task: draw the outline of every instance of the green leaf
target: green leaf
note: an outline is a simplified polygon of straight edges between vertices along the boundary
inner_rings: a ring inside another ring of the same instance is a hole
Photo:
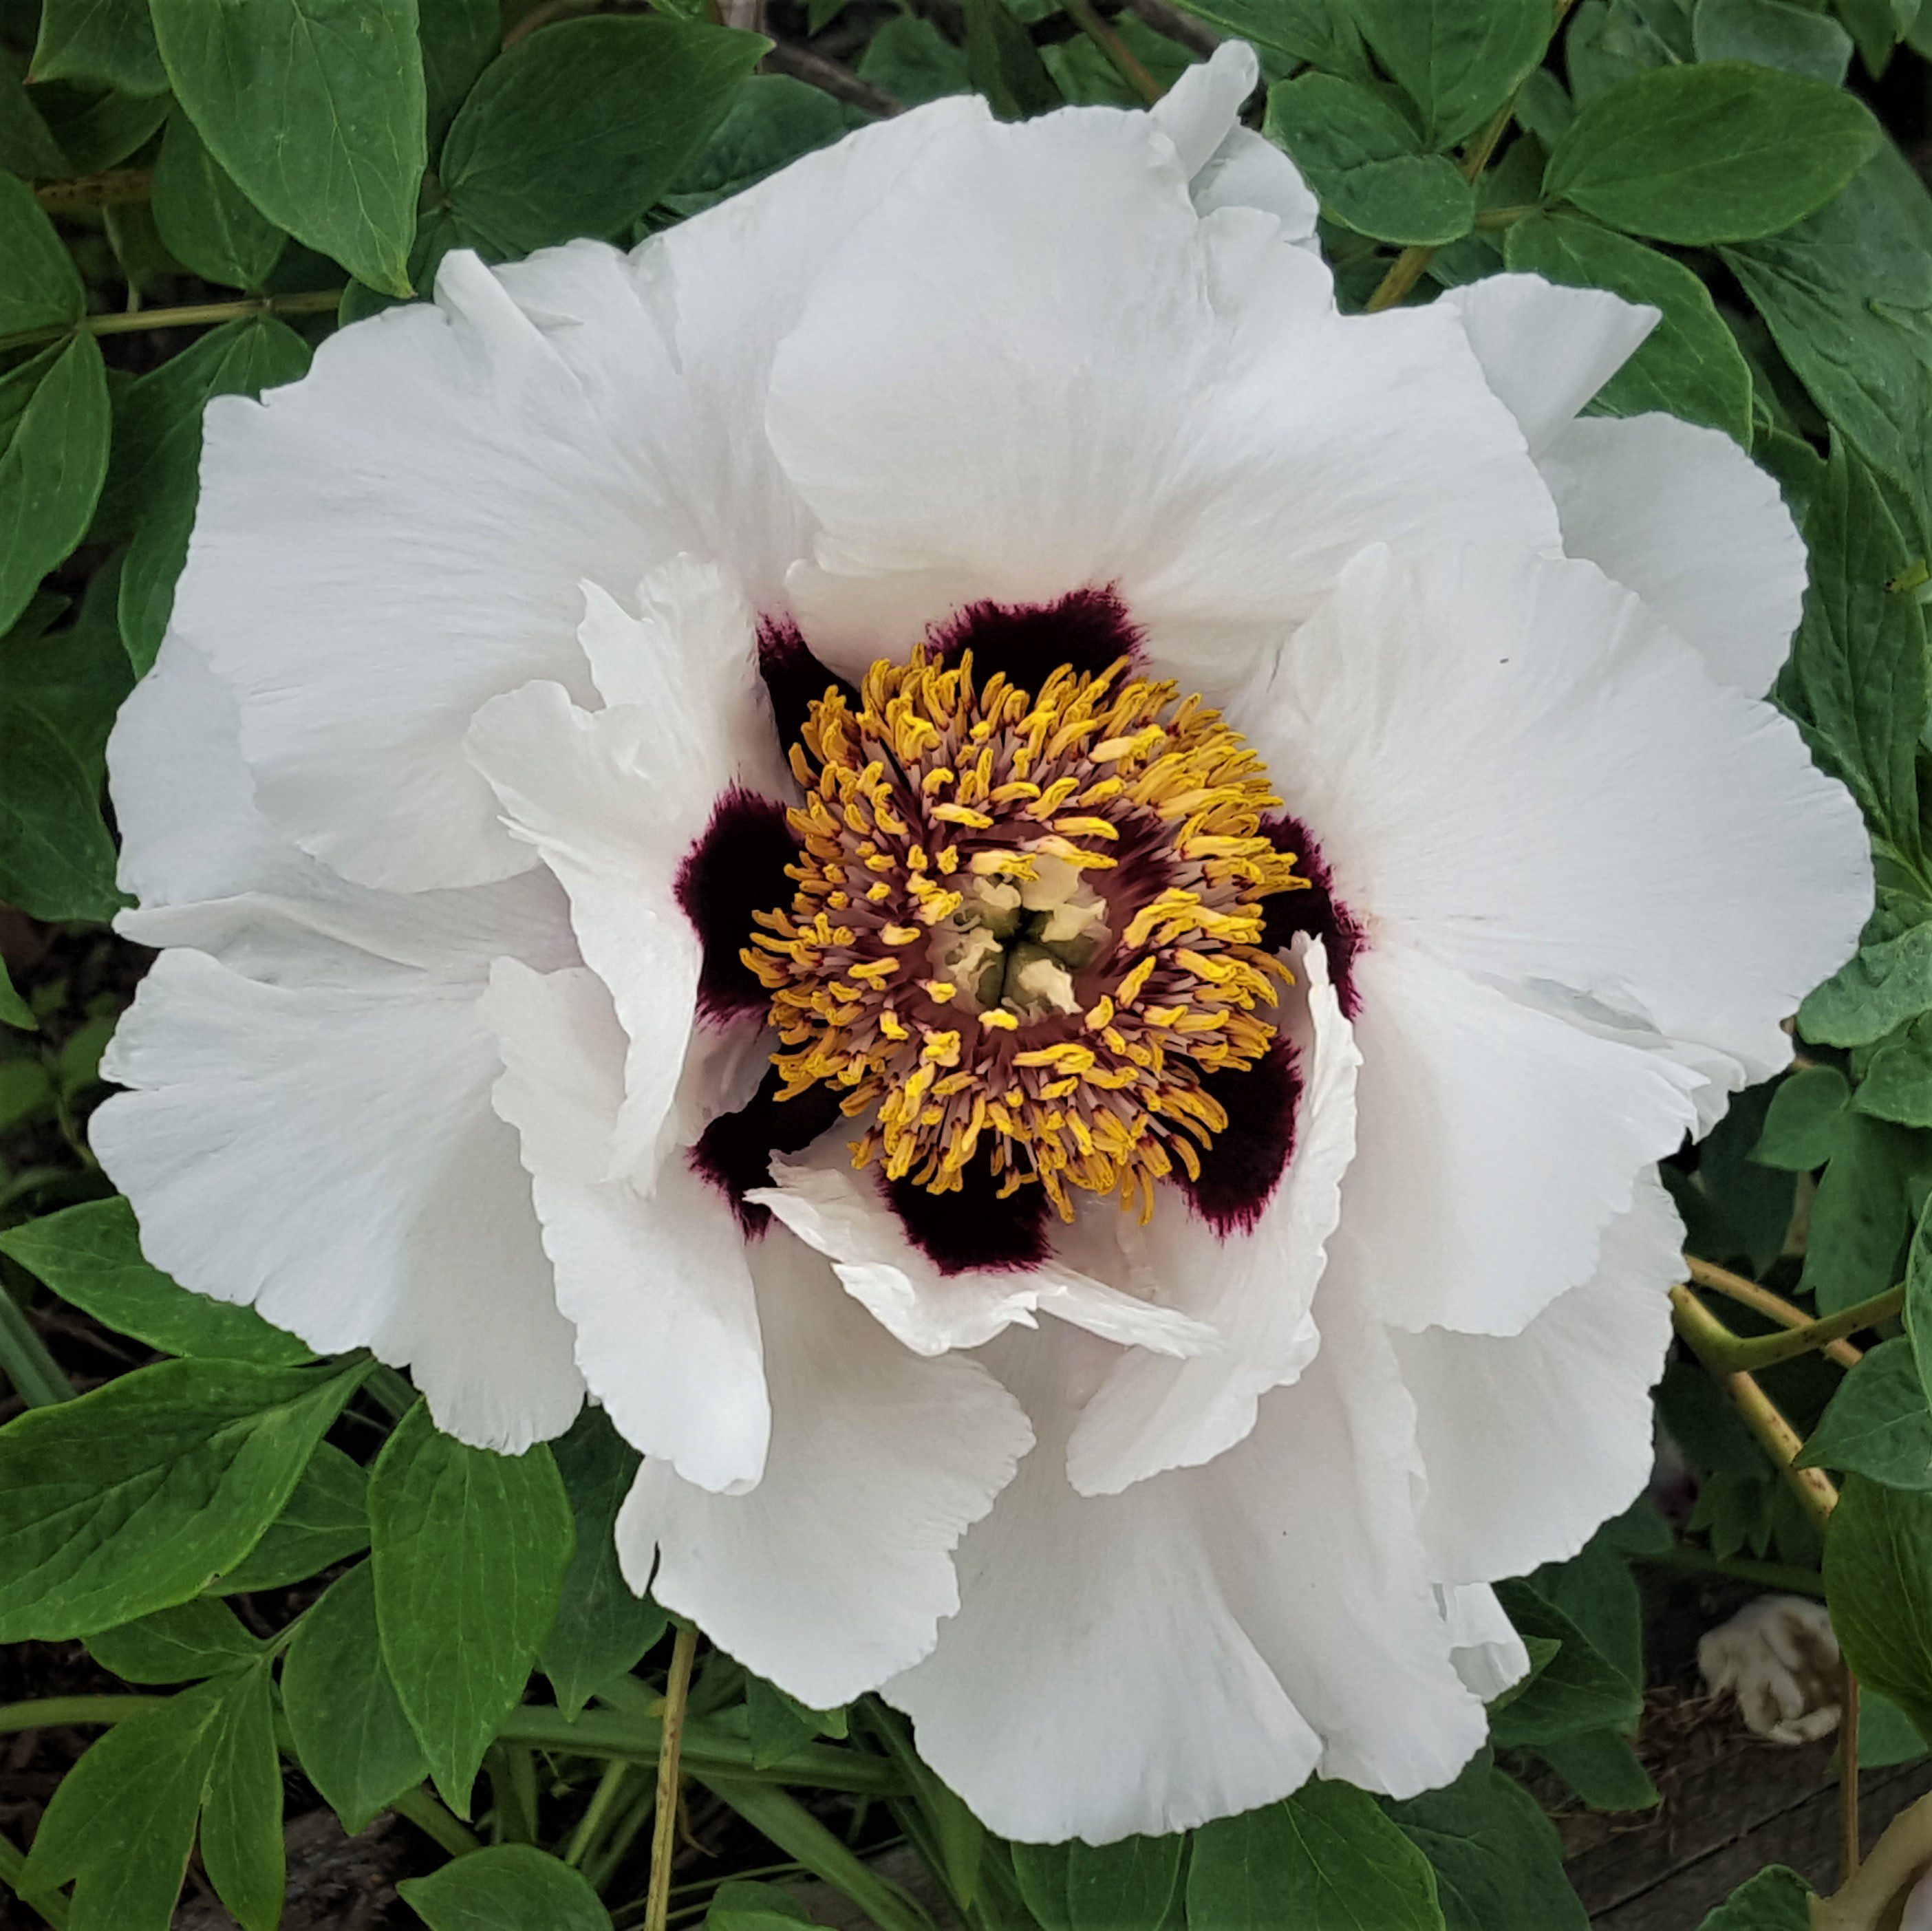
[[[799,1924],[812,1925],[816,1922],[796,1898],[775,1885],[736,1880],[720,1885],[714,1894],[704,1921],[706,1931],[790,1931]]]
[[[1661,1801],[1660,1794],[1626,1738],[1616,1727],[1606,1727],[1551,1740],[1537,1746],[1537,1752],[1581,1801],[1592,1809],[1611,1813],[1629,1813],[1652,1808]]]
[[[132,1208],[118,1196],[70,1207],[0,1233],[0,1251],[18,1262],[62,1298],[118,1333],[131,1336],[164,1353],[281,1366],[296,1366],[312,1358],[306,1346],[247,1308],[228,1305],[180,1288],[143,1258]]]
[[[1656,239],[1688,244],[1751,240],[1778,232],[1817,209],[1835,195],[1876,149],[1882,136],[1868,110],[1852,95],[1820,82],[1737,61],[1654,69],[1616,83],[1588,102],[1550,158],[1544,189],[1611,225]]]
[[[1808,1931],[1811,1923],[1808,1903],[1814,1895],[1808,1884],[1798,1873],[1783,1866],[1772,1866],[1760,1872],[1733,1893],[1729,1900],[1705,1918],[1700,1931]]]
[[[304,1773],[352,1836],[396,1798],[422,1782],[429,1768],[384,1663],[380,1648],[372,1567],[364,1563],[338,1579],[305,1615],[289,1647],[282,1677],[283,1702],[296,1750]]]
[[[171,1684],[197,1680],[253,1663],[262,1655],[266,1645],[244,1627],[231,1610],[214,1601],[196,1599],[90,1636],[86,1646],[96,1662],[128,1682],[146,1684]]]
[[[28,1004],[14,986],[3,959],[0,959],[0,1024],[28,1032],[38,1030],[38,1022]]]
[[[614,1539],[616,1513],[634,1477],[640,1458],[616,1432],[603,1409],[586,1405],[567,1434],[551,1445],[553,1454],[575,1519],[575,1545],[564,1576],[558,1612],[541,1646],[538,1660],[566,1714],[574,1717],[598,1690],[632,1669],[665,1632],[668,1619],[653,1600],[635,1595],[620,1573]]]
[[[1847,964],[1808,996],[1800,1008],[1800,1027],[1806,1038],[1820,1044],[1852,1047],[1875,1045],[1932,1007],[1932,922],[1912,925],[1902,931],[1864,945]]]
[[[1864,811],[1874,835],[1908,859],[1921,850],[1916,753],[1929,706],[1925,621],[1912,594],[1889,586],[1915,550],[1906,534],[1910,513],[1895,504],[1882,478],[1834,437],[1830,463],[1806,523],[1812,574],[1791,656],[1774,688],[1778,701],[1796,718],[1817,761],[1845,783]],[[1806,1000],[1798,1015],[1807,1037],[1831,1044],[1874,1042],[1919,1006],[1906,1009],[1876,996],[1867,1001],[1856,979],[1850,984],[1852,1005],[1866,1016],[1848,1026],[1844,981],[1858,968],[1856,962]]]
[[[1836,0],[1836,9],[1852,35],[1868,72],[1876,77],[1882,74],[1897,45],[1909,34],[1922,38],[1912,31],[1922,17],[1920,0]]]
[[[1752,389],[1748,366],[1701,277],[1659,251],[1584,219],[1559,214],[1532,214],[1511,225],[1505,236],[1505,262],[1510,270],[1532,272],[1564,285],[1600,288],[1659,308],[1663,317],[1656,328],[1598,395],[1598,406],[1625,416],[1658,409],[1723,430],[1748,448],[1750,438]]]
[[[225,1726],[226,1684],[216,1681],[179,1693],[160,1707],[126,1720],[99,1737],[58,1784],[34,1838],[18,1888],[31,1897],[74,1882],[70,1931],[167,1931],[184,1873],[196,1819]]]
[[[471,1448],[436,1430],[425,1405],[418,1402],[389,1438],[371,1473],[369,1495],[373,1567],[383,1657],[446,1801],[466,1817],[476,1771],[503,1717],[516,1705],[556,1613],[574,1539],[568,1499],[549,1450],[540,1444],[514,1458]]]
[[[1859,1111],[1902,1125],[1932,1129],[1932,1015],[1923,1015],[1888,1033],[1873,1052],[1852,1102]]]
[[[843,1711],[820,1711],[804,1705],[765,1680],[752,1676],[746,1684],[746,1728],[754,1768],[764,1769],[782,1762],[804,1745],[823,1734],[844,1735],[845,1720]]]
[[[325,1442],[316,1450],[282,1511],[251,1551],[238,1564],[210,1582],[208,1594],[224,1596],[279,1587],[302,1580],[367,1548],[369,1540],[366,1476],[362,1468],[346,1454]]]
[[[1932,428],[1932,198],[1910,163],[1888,142],[1832,202],[1778,238],[1722,252],[1771,330],[1778,349],[1820,408],[1868,462],[1910,488],[1922,513],[1924,492],[1918,473]]]
[[[1070,104],[1110,106],[1142,110],[1147,104],[1143,94],[1123,76],[1110,58],[1093,39],[1082,34],[1040,47],[1040,56],[1065,100]],[[1124,9],[1111,22],[1120,43],[1163,91],[1171,88],[1197,58]]]
[[[1167,1922],[1180,1888],[1185,1837],[1131,1837],[1098,1849],[1077,1841],[1050,1846],[1015,1843],[1011,1847],[1015,1873],[1026,1906],[1045,1931],[1154,1931]]]
[[[1918,1216],[1906,1258],[1904,1323],[1918,1382],[1921,1402],[1932,1402],[1932,1197],[1929,1197]],[[1919,1485],[1898,1483],[1900,1486]]]
[[[289,240],[285,231],[260,212],[212,155],[188,117],[178,109],[169,118],[156,166],[152,191],[152,212],[162,240],[178,262],[212,282],[251,290],[262,289]]]
[[[1427,1858],[1436,1872],[1439,1902],[1448,1931],[1588,1931],[1589,1918],[1564,1873],[1562,1842],[1541,1808],[1520,1786],[1492,1766],[1486,1754],[1475,1760],[1450,1786],[1390,1807],[1390,1814]]]
[[[18,697],[0,691],[0,741],[8,754],[0,770],[0,898],[41,919],[110,919],[122,902],[113,885],[115,853],[99,810],[99,775],[87,768],[38,708]]]
[[[737,88],[770,45],[760,35],[668,19],[602,16],[549,25],[516,43],[487,68],[453,121],[442,152],[440,178],[463,239],[501,259],[580,235],[608,237],[628,227],[664,193],[724,116]]]
[[[438,155],[449,124],[477,80],[500,49],[504,23],[500,0],[418,0],[418,29],[425,91],[428,152],[433,159]]]
[[[1014,121],[1053,110],[1064,104],[1061,94],[1024,28],[1001,0],[964,0],[964,51],[968,74],[974,90],[986,97],[1000,119]]]
[[[218,161],[266,216],[371,285],[399,295],[411,292],[406,268],[425,159],[424,92],[414,0],[151,0],[160,50],[176,94]]]
[[[122,1722],[98,1740],[62,1781],[49,1807],[18,1884],[22,1895],[40,1895],[70,1881],[75,1883],[70,1931],[166,1931],[200,1814],[204,1867],[223,1901],[248,1931],[272,1931],[280,1912],[284,1878],[280,1772],[273,1735],[268,1660],[265,1657],[170,1699],[164,1705]]]
[[[9,62],[0,60],[0,169],[26,179],[58,178],[68,172],[68,159],[37,106],[32,102]],[[0,232],[4,232],[4,217],[0,217]]]
[[[177,1360],[136,1371],[73,1401],[32,1410],[0,1429],[0,1641],[54,1640],[91,1633],[187,1600],[248,1552],[284,1506],[315,1447],[359,1381],[361,1372],[272,1368],[236,1362]]]
[[[1189,1931],[1442,1931],[1445,1922],[1429,1861],[1366,1794],[1346,1784],[1316,1780],[1285,1801],[1208,1825],[1197,1832],[1186,1888]]]
[[[1477,208],[1475,190],[1446,157],[1423,153],[1415,131],[1395,109],[1366,88],[1330,76],[1313,73],[1276,84],[1269,91],[1265,131],[1290,154],[1334,217],[1364,235],[1402,244],[1441,244],[1470,232]]]
[[[1818,1066],[1798,1069],[1778,1084],[1752,1159],[1765,1165],[1793,1172],[1808,1172],[1824,1165],[1833,1154],[1850,1092],[1844,1076],[1834,1068]]]
[[[1309,64],[1320,70],[1358,80],[1370,79],[1372,72],[1346,0],[1187,0],[1186,11],[1293,64]]]
[[[1352,0],[1352,11],[1361,34],[1390,74],[1420,109],[1424,140],[1431,148],[1447,148],[1472,133],[1506,100],[1541,59],[1552,28],[1552,10],[1544,0],[1494,0],[1473,7],[1465,0]]]
[[[860,76],[910,106],[971,91],[964,50],[949,40],[928,20],[907,14],[890,18],[873,34],[856,67]]]
[[[282,1909],[286,1872],[281,1766],[275,1739],[268,1664],[266,1661],[223,1680],[222,1720],[202,1807],[200,1844],[203,1867],[218,1894],[246,1931],[276,1931]]]
[[[152,137],[166,116],[170,104],[166,94],[141,97],[59,82],[48,82],[34,88],[34,97],[66,157],[65,175],[86,175],[112,168],[125,161]]]
[[[1784,0],[1698,0],[1693,23],[1696,53],[1699,61],[1744,60],[1838,86],[1844,79],[1852,49],[1852,37],[1829,16]]]
[[[1886,1291],[1898,1282],[1901,1252],[1911,1228],[1914,1204],[1932,1167],[1932,1145],[1912,1131],[1854,1111],[1848,1113],[1813,1201],[1801,1291],[1814,1297],[1820,1314],[1831,1315]]]
[[[528,1846],[504,1843],[452,1861],[428,1877],[404,1879],[397,1887],[398,1894],[433,1931],[610,1931],[611,1918],[582,1873]]]
[[[1882,1342],[1847,1374],[1809,1436],[1798,1465],[1859,1473],[1890,1486],[1932,1490],[1932,1417],[1910,1342],[1898,1338]]]
[[[65,79],[96,82],[138,97],[166,93],[168,85],[145,0],[43,0],[40,25],[30,70],[36,80]]]
[[[1861,1768],[1866,1771],[1919,1761],[1928,1755],[1928,1744],[1895,1705],[1867,1687],[1862,1687],[1859,1726],[1859,1757]]]
[[[1499,1747],[1534,1746],[1602,1728],[1634,1722],[1641,1711],[1641,1692],[1625,1672],[1606,1657],[1572,1618],[1524,1582],[1497,1585],[1497,1596],[1520,1635],[1556,1641],[1561,1648],[1526,1692],[1492,1714],[1492,1737]]]
[[[0,643],[0,687],[34,711],[49,731],[65,745],[90,784],[97,787],[104,776],[106,742],[118,710],[133,686],[134,674],[121,643],[115,613],[119,574],[118,558],[110,558],[90,579],[76,622],[45,637],[29,637],[25,623]]]
[[[0,375],[0,631],[10,627],[33,596],[43,576],[65,558],[86,534],[106,472],[111,421],[105,373],[98,345],[93,335],[82,334],[54,345]]]
[[[724,117],[679,175],[676,189],[660,197],[665,208],[687,217],[747,187],[794,158],[836,141],[863,120],[862,115],[818,88],[784,75],[754,75],[739,88]],[[902,18],[897,24],[931,28],[928,23]]]
[[[1883,1485],[1853,1474],[1845,1480],[1826,1531],[1823,1575],[1833,1626],[1846,1663],[1860,1680],[1899,1706],[1922,1734],[1932,1740],[1932,1495]]]

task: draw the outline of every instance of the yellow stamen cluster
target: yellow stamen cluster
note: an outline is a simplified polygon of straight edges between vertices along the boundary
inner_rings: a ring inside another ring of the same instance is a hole
[[[956,1189],[982,1150],[1004,1196],[1036,1179],[1063,1217],[1072,1218],[1071,1188],[1114,1195],[1147,1217],[1155,1181],[1179,1166],[1198,1174],[1198,1153],[1228,1122],[1203,1076],[1251,1066],[1268,1051],[1281,961],[1261,949],[1266,895],[1306,885],[1260,828],[1275,799],[1258,758],[1216,712],[1171,684],[1132,678],[1126,658],[1098,675],[1056,670],[1034,695],[997,673],[976,687],[970,654],[950,667],[920,650],[904,665],[874,662],[854,707],[836,689],[816,703],[790,763],[806,798],[790,817],[801,851],[791,908],[761,913],[746,960],[770,992],[786,1098],[824,1081],[841,1089],[848,1117],[868,1116],[854,1156],[938,1193]],[[1060,859],[1102,902],[1106,943],[1070,970],[1073,1010],[986,1006],[934,970],[934,929],[976,913],[976,883],[1035,881],[1042,859]]]

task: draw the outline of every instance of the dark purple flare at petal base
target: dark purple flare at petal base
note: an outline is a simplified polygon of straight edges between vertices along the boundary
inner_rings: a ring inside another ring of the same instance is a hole
[[[1246,1070],[1229,1068],[1207,1075],[1202,1087],[1227,1110],[1228,1125],[1200,1155],[1202,1171],[1198,1180],[1190,1180],[1178,1168],[1174,1178],[1202,1218],[1222,1237],[1252,1232],[1287,1167],[1294,1144],[1296,1113],[1300,1083],[1292,1047],[1277,1036],[1264,1056]]]
[[[963,1190],[938,1195],[905,1179],[882,1183],[881,1190],[910,1242],[946,1276],[973,1270],[1020,1271],[1042,1264],[1052,1255],[1046,1225],[1049,1207],[1043,1190],[1037,1183],[1022,1186],[1004,1200],[998,1198],[999,1183],[983,1159],[973,1162],[963,1176]]]
[[[767,1072],[754,1098],[735,1112],[719,1116],[710,1123],[688,1156],[694,1170],[720,1189],[731,1204],[748,1239],[763,1234],[770,1222],[770,1209],[745,1199],[747,1192],[771,1184],[770,1162],[772,1154],[800,1153],[836,1124],[840,1117],[838,1094],[823,1082],[785,1101],[778,1099],[784,1082],[775,1068]]]
[[[699,987],[699,1012],[716,1024],[759,1015],[766,1009],[770,995],[741,958],[754,929],[753,913],[789,905],[795,889],[784,869],[796,860],[797,848],[782,804],[735,786],[719,798],[707,828],[688,852],[676,877],[675,895],[700,940],[703,952]]]
[[[1334,895],[1330,871],[1308,827],[1294,817],[1282,814],[1264,820],[1262,828],[1278,850],[1298,854],[1299,873],[1310,881],[1308,889],[1271,894],[1264,902],[1264,923],[1263,946],[1271,952],[1285,951],[1294,936],[1306,933],[1323,943],[1329,973],[1344,1017],[1354,1019],[1360,1007],[1353,981],[1353,965],[1366,940],[1361,925]]]
[[[786,751],[801,738],[813,703],[823,699],[829,689],[837,688],[856,709],[859,695],[854,685],[831,672],[812,652],[795,624],[788,619],[767,619],[760,622],[758,638],[758,668],[770,697],[781,748]]]
[[[1113,590],[1087,589],[1072,592],[1049,604],[1004,605],[986,601],[967,607],[931,632],[931,643],[948,662],[971,649],[976,685],[982,688],[994,673],[1003,673],[1010,683],[1035,694],[1052,671],[1064,664],[1077,672],[1096,675],[1121,658],[1136,656],[1142,639],[1124,602]]]

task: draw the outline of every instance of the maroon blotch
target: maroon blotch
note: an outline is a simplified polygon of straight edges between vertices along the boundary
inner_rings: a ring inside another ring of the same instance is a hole
[[[1272,894],[1264,901],[1264,948],[1276,952],[1285,950],[1294,937],[1306,933],[1319,940],[1324,946],[1329,973],[1343,1016],[1353,1020],[1360,1006],[1353,979],[1354,962],[1366,942],[1361,924],[1334,894],[1330,872],[1311,833],[1302,822],[1284,814],[1264,820],[1261,829],[1278,850],[1298,854],[1297,871],[1310,881],[1308,889]]]
[[[932,646],[950,663],[970,649],[976,683],[982,686],[996,671],[1028,692],[1036,692],[1049,673],[1064,664],[1078,673],[1097,674],[1121,658],[1137,655],[1142,638],[1121,599],[1112,589],[1078,590],[1051,604],[1006,605],[986,601],[968,606],[930,633]]]
[[[794,889],[784,870],[797,856],[783,805],[735,785],[719,799],[706,829],[688,852],[674,880],[676,896],[701,941],[702,958],[698,992],[700,1014],[717,1024],[764,1012],[770,994],[743,961],[741,955],[754,929],[752,914],[790,904]]]
[[[781,745],[787,748],[801,738],[812,704],[823,699],[829,690],[836,688],[856,708],[859,695],[854,685],[831,672],[812,652],[795,623],[787,619],[766,619],[760,622],[758,634],[758,669],[766,688]]]
[[[1051,1257],[1046,1225],[1048,1204],[1043,1189],[1036,1184],[1021,1186],[1004,1200],[998,1198],[999,1184],[984,1159],[974,1161],[964,1172],[962,1189],[937,1195],[907,1179],[880,1183],[882,1192],[911,1243],[947,1276],[970,1270],[1020,1270],[1040,1265]]]
[[[1262,1059],[1247,1068],[1228,1067],[1210,1074],[1202,1081],[1204,1090],[1227,1111],[1228,1125],[1200,1154],[1201,1177],[1191,1181],[1177,1168],[1175,1177],[1199,1214],[1222,1237],[1252,1231],[1281,1178],[1294,1148],[1300,1079],[1293,1048],[1278,1037]]]
[[[744,1198],[748,1192],[772,1184],[770,1163],[773,1154],[801,1152],[836,1124],[840,1117],[838,1096],[828,1084],[818,1084],[788,1100],[778,1098],[784,1082],[775,1068],[768,1070],[756,1094],[745,1106],[712,1121],[688,1156],[694,1170],[723,1192],[732,1205],[747,1239],[762,1235],[770,1222],[770,1209]]]

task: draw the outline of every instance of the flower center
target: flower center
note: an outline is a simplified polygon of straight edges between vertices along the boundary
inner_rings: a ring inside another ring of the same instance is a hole
[[[1267,1053],[1282,961],[1262,946],[1265,898],[1308,885],[1262,829],[1262,814],[1278,804],[1256,754],[1198,697],[1132,675],[1126,658],[1096,675],[1062,666],[1033,694],[998,673],[976,685],[970,652],[950,665],[920,649],[907,665],[875,661],[854,704],[836,688],[814,703],[790,761],[806,797],[789,815],[800,849],[790,908],[760,913],[745,961],[770,992],[785,1099],[829,1082],[848,1117],[870,1116],[854,1146],[855,1161],[940,1193],[958,1189],[975,1158],[985,1158],[1004,1197],[1036,1181],[1069,1219],[1073,1189],[1112,1195],[1149,1215],[1154,1182],[1179,1167],[1198,1178],[1201,1152],[1228,1123],[1206,1076],[1251,1067]]]

